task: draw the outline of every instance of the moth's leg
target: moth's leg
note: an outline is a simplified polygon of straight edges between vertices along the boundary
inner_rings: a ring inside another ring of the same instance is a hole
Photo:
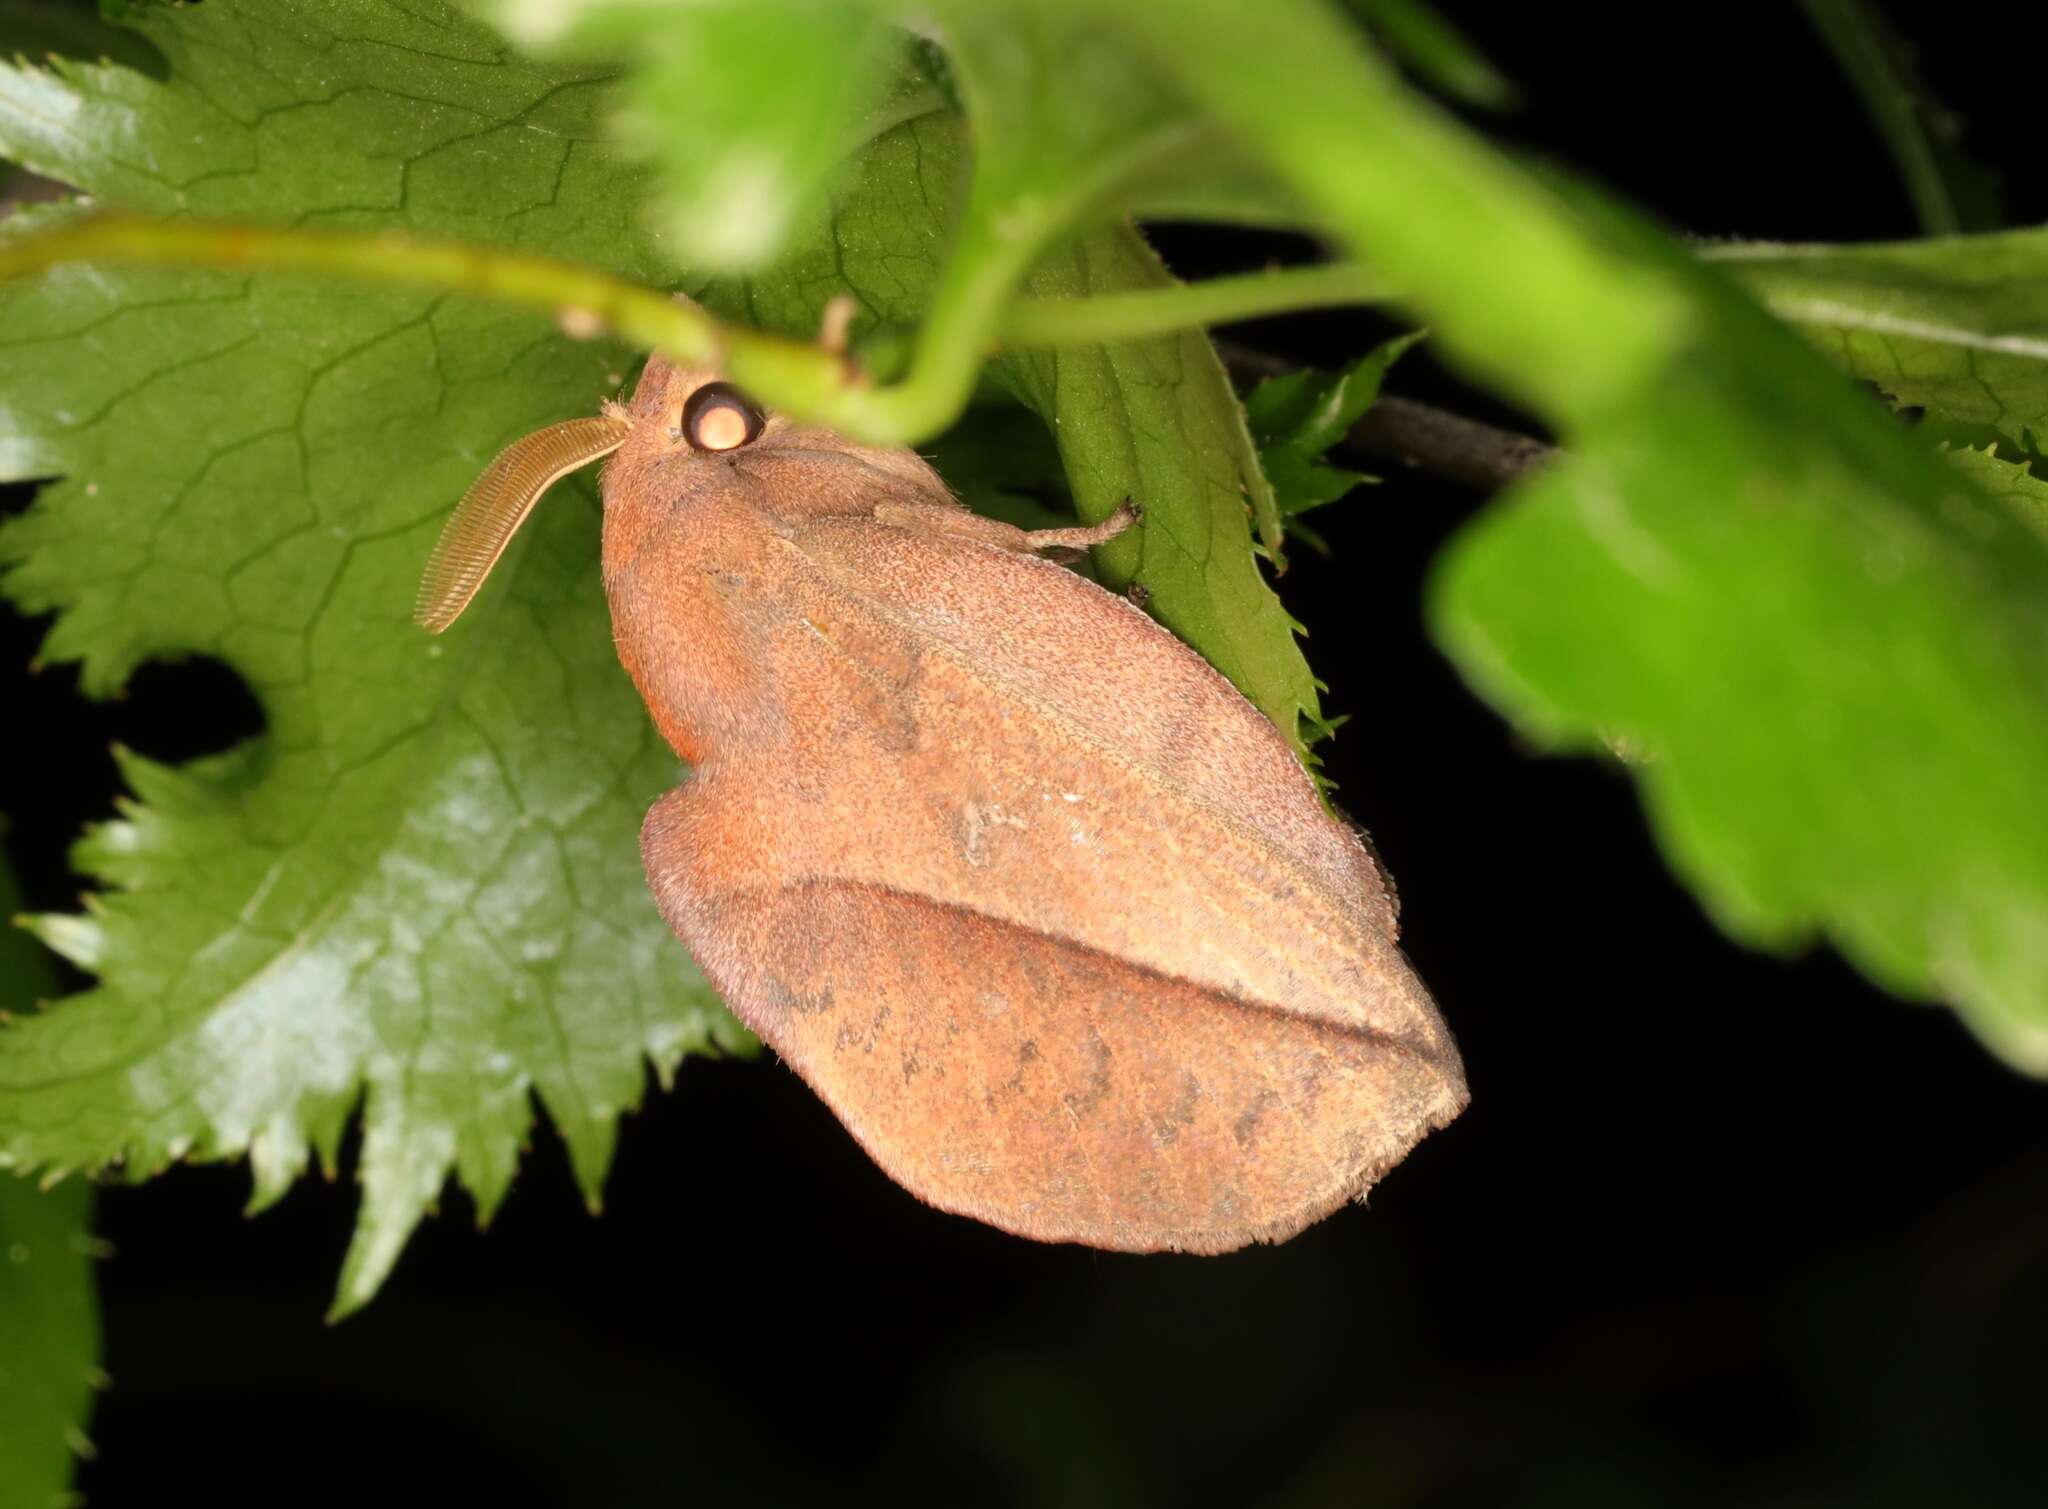
[[[1028,530],[951,505],[908,502],[887,502],[876,505],[873,516],[879,523],[927,533],[971,540],[1024,554],[1050,550],[1080,550],[1115,539],[1138,521],[1142,512],[1127,498],[1117,511],[1098,525]]]

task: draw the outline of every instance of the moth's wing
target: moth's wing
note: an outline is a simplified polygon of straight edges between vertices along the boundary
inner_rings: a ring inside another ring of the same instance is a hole
[[[794,746],[776,754],[783,779],[806,804],[799,868],[956,902],[1210,988],[1410,1039],[1456,1073],[1456,1051],[1438,1013],[1397,949],[1393,910],[1377,868],[1355,836],[1328,815],[1307,776],[1272,726],[1201,658],[1129,604],[1050,562],[977,543],[841,516],[794,530],[774,592],[787,629],[769,653]]]
[[[1134,605],[1052,562],[973,541],[851,517],[819,519],[797,533],[795,542],[810,563],[842,592],[859,597],[918,634],[969,656],[985,675],[1109,746],[1198,802],[1224,810],[1358,898],[1396,932],[1393,890],[1366,847],[1329,816],[1288,744],[1220,673]],[[1164,539],[1156,548],[1182,548]]]
[[[1374,877],[1263,719],[1150,620],[1103,617],[1101,590],[1033,557],[838,519],[795,531],[754,609],[787,734],[774,750],[725,753],[649,814],[642,849],[662,911],[736,1011],[830,1103],[884,1168],[928,1201],[1031,1236],[1124,1248],[1220,1250],[1289,1234],[1368,1185],[1467,1098],[1455,1045],[1399,950]],[[962,575],[1013,612],[962,644],[932,592]],[[1199,770],[1205,745],[1231,770],[1255,769],[1263,788]],[[1066,672],[1089,682],[1086,696],[1063,694]]]
[[[675,790],[649,813],[642,847],[661,909],[729,1003],[832,1108],[883,1170],[925,1201],[1025,1236],[1122,1250],[1219,1252],[1288,1237],[1369,1187],[1426,1132],[1449,1121],[1464,1104],[1463,1081],[1403,1042],[1369,1028],[1316,1020],[1163,975],[1067,939],[934,899],[861,882],[817,878],[755,887],[703,884],[706,874],[727,874],[759,811],[763,793],[735,791],[720,775]]]

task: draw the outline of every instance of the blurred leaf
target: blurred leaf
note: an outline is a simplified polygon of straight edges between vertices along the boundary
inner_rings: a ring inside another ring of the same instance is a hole
[[[1518,102],[1516,87],[1433,6],[1423,0],[1349,0],[1391,54],[1409,66],[1422,80],[1462,103],[1486,109],[1508,109]]]
[[[68,1489],[75,1457],[88,1446],[84,1431],[98,1374],[98,1322],[87,1231],[92,1192],[82,1179],[72,1179],[46,1192],[26,1180],[0,1176],[0,1349],[0,1503],[43,1509],[72,1502]],[[47,956],[21,931],[8,926],[0,935],[0,1016],[30,1012],[55,984]],[[10,873],[0,864],[0,918],[11,917],[20,902]]]
[[[1726,929],[1753,944],[1784,949],[1822,932],[1874,980],[1903,995],[1950,1000],[1982,1037],[2017,1067],[2048,1075],[2048,811],[2037,795],[2048,752],[2048,542],[1824,373],[1814,376],[1790,336],[1729,298],[1717,300],[1716,345],[1677,364],[1602,431],[1574,438],[1571,457],[1503,500],[1446,552],[1432,590],[1434,631],[1467,675],[1527,733],[1556,749],[1614,749],[1630,763],[1666,853]],[[1964,472],[2010,489],[2028,485],[2018,468],[1980,456],[1957,458]]]
[[[1555,192],[1408,92],[1351,25],[1324,0],[1270,0],[1254,8],[1228,0],[1184,0],[1173,6],[1096,7],[1083,0],[1011,0],[1034,13],[1097,26],[1102,47],[1127,49],[1133,69],[1141,59],[1161,88],[1263,165],[1324,234],[1361,260],[1408,304],[1431,315],[1447,357],[1499,386],[1505,394],[1560,420],[1594,414],[1624,396],[1690,335],[1691,310],[1681,292],[1635,257],[1588,234]]]
[[[1840,366],[1875,385],[1899,404],[1918,407],[1944,419],[1987,425],[2030,451],[2048,434],[2048,229],[1899,243],[1849,246],[1730,245],[1712,248],[1706,254],[1756,293],[1774,313],[1803,329]]]
[[[473,304],[293,280],[74,268],[0,291],[0,477],[64,476],[0,533],[7,594],[27,612],[57,612],[44,655],[81,662],[86,690],[109,695],[144,658],[195,653],[218,657],[249,682],[269,724],[256,743],[178,770],[122,756],[142,804],[86,838],[76,862],[111,888],[83,916],[40,919],[45,941],[102,978],[98,989],[0,1031],[0,1162],[62,1169],[121,1161],[139,1178],[178,1158],[250,1155],[257,1206],[278,1198],[317,1148],[331,1167],[346,1117],[362,1101],[364,1203],[338,1305],[367,1300],[453,1168],[487,1217],[507,1191],[540,1096],[595,1201],[621,1113],[642,1096],[647,1058],[666,1076],[686,1051],[745,1043],[659,918],[642,879],[635,836],[645,807],[680,774],[611,653],[589,486],[561,490],[463,627],[437,642],[407,623],[416,576],[448,507],[495,449],[538,424],[586,412],[620,386],[633,353],[567,339],[536,318]],[[112,202],[153,212],[240,213],[458,234],[655,273],[633,225],[640,183],[599,145],[602,80],[507,59],[500,44],[451,15],[367,9],[348,0],[211,0],[203,6],[139,8],[133,22],[172,63],[167,84],[118,67],[0,68],[0,150]]]
[[[773,258],[799,229],[809,229],[821,216],[825,188],[854,145],[862,118],[877,106],[900,37],[860,0],[700,0],[664,7],[637,0],[564,0],[540,6],[519,0],[482,0],[474,7],[515,41],[541,55],[630,61],[617,126],[619,138],[638,159],[652,164],[659,193],[659,225],[676,266],[728,271],[756,267]]]
[[[1420,331],[1381,343],[1344,372],[1334,374],[1305,371],[1263,380],[1246,398],[1246,414],[1264,472],[1274,488],[1281,512],[1291,516],[1339,499],[1361,483],[1377,480],[1355,471],[1322,465],[1323,454],[1342,439],[1377,400],[1387,369],[1426,333]]]
[[[1668,242],[1568,183],[1536,180],[1416,101],[1314,0],[1186,0],[1170,14],[1139,5],[1104,12],[1186,96],[1213,111],[1313,209],[1334,241],[1372,264],[1436,330],[1441,349],[1548,418],[1574,455],[1486,512],[1441,562],[1430,606],[1436,634],[1475,683],[1534,736],[1569,749],[1616,748],[1632,758],[1667,853],[1724,924],[1744,938],[1781,947],[1822,931],[1872,976],[1901,992],[1948,999],[2012,1062],[2048,1074],[2048,809],[2036,792],[2048,759],[2048,550],[2029,528],[1869,405],[1775,324]],[[1066,13],[1083,0],[1037,0]]]

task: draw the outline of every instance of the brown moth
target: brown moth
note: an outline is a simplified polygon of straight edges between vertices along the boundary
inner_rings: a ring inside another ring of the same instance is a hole
[[[1461,1062],[1445,1023],[1397,947],[1395,895],[1359,838],[1330,816],[1283,738],[1218,672],[1133,605],[1040,555],[1111,539],[1133,520],[1029,533],[967,512],[923,459],[761,412],[717,375],[650,359],[629,405],[538,432],[499,456],[455,511],[428,566],[416,616],[437,632],[459,615],[549,483],[604,455],[603,572],[619,654],[659,729],[693,773],[648,812],[640,845],[660,911],[734,1011],[827,1102],[880,1167],[923,1200],[1024,1236],[1126,1250],[1219,1252],[1291,1236],[1367,1188],[1468,1101]]]

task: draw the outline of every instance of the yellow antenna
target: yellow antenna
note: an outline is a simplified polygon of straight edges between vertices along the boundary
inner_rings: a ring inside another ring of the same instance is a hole
[[[454,509],[424,569],[414,614],[414,622],[434,633],[443,632],[464,612],[543,493],[562,477],[618,449],[631,429],[629,422],[606,415],[569,421],[544,428],[512,444],[494,458]]]

